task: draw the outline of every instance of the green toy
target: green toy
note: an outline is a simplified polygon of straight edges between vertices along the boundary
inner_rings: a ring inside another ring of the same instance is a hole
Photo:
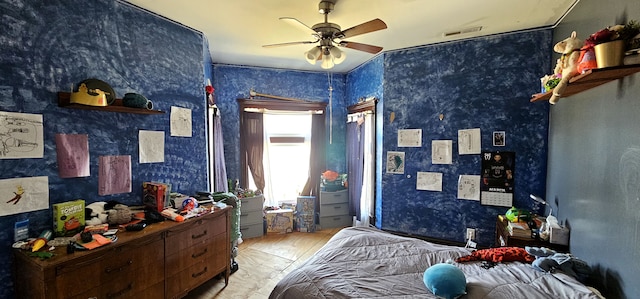
[[[524,209],[520,209],[515,207],[511,207],[505,214],[505,216],[510,222],[527,221],[531,220],[532,216],[530,212]]]

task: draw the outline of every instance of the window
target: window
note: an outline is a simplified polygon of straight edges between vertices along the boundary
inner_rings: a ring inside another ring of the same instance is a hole
[[[283,203],[294,203],[297,197],[302,191],[308,178],[309,170],[311,126],[311,117],[310,113],[298,114],[265,113],[263,118],[265,142],[263,157],[263,162],[265,169],[265,193],[268,206],[279,206]]]

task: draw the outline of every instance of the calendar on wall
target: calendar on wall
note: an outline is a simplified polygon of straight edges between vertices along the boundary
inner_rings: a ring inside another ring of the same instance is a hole
[[[482,152],[482,168],[481,172],[482,176],[480,189],[481,191],[480,201],[482,205],[489,205],[511,207],[513,203],[515,164],[515,152],[506,152],[497,151],[493,152]]]

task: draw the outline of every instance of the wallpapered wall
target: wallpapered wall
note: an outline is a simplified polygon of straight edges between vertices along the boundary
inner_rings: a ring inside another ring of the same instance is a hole
[[[193,195],[197,190],[208,190],[204,91],[203,40],[200,34],[128,5],[110,0],[86,1],[18,1],[0,0],[0,9],[3,26],[0,35],[0,111],[41,114],[44,121],[44,159],[0,159],[0,179],[47,176],[49,181],[49,200],[51,204],[80,198],[90,202],[102,200],[117,200],[129,205],[141,203],[141,185],[143,181],[163,181],[172,183],[175,191]],[[193,138],[170,137],[169,114],[147,115],[65,109],[57,106],[57,91],[70,91],[71,86],[87,78],[98,78],[110,84],[120,99],[126,92],[137,92],[152,100],[157,110],[169,111],[174,106],[192,109]],[[0,217],[0,265],[0,298],[12,298],[11,253],[14,223],[19,220],[30,219],[30,236],[36,237],[43,229],[51,228],[51,209]],[[57,167],[55,137],[56,133],[87,134],[89,140],[90,162],[90,177],[60,179]],[[98,196],[98,157],[105,155],[131,155],[132,192],[107,196]],[[138,164],[138,130],[165,131],[165,163]]]
[[[477,201],[457,200],[457,184],[459,175],[480,175],[481,167],[480,155],[458,155],[457,130],[480,128],[482,136],[482,150],[497,151],[512,151],[516,152],[514,206],[537,210],[529,194],[544,194],[545,188],[548,112],[548,105],[529,103],[530,96],[540,90],[539,78],[550,71],[550,50],[551,30],[535,31],[509,34],[387,53],[384,60],[383,160],[388,151],[405,151],[406,166],[404,175],[382,173],[381,204],[381,225],[383,229],[448,240],[463,242],[466,227],[476,228],[479,245],[488,246],[493,245],[496,215],[504,213],[508,208],[482,205]],[[431,163],[431,140],[453,140],[453,165],[435,165]],[[439,172],[443,174],[443,192],[416,190],[416,172]],[[397,147],[398,129],[422,129],[422,148]],[[496,147],[492,145],[492,131],[506,131],[506,147]],[[390,120],[391,112],[395,112],[395,121]]]
[[[330,94],[329,89],[330,85],[333,90],[331,94],[331,105],[327,105],[326,129],[327,143],[326,153],[327,168],[342,173],[346,172],[345,152],[346,122],[345,89],[345,75],[297,71],[221,65],[214,65],[213,74],[217,105],[220,110],[222,123],[227,174],[229,179],[234,180],[239,178],[239,146],[239,115],[237,99],[246,99],[250,97],[250,90],[254,89],[257,93],[320,102],[329,102]],[[298,167],[295,165],[283,165],[283,167]]]

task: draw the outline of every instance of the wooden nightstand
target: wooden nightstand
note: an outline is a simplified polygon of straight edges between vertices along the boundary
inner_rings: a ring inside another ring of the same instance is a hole
[[[534,239],[529,237],[514,236],[510,236],[507,226],[509,221],[505,219],[503,220],[498,216],[496,221],[495,242],[494,247],[504,247],[508,246],[517,247],[523,247],[527,246],[542,247],[550,248],[559,252],[569,252],[569,246],[567,245],[554,244],[549,242],[538,239]]]

